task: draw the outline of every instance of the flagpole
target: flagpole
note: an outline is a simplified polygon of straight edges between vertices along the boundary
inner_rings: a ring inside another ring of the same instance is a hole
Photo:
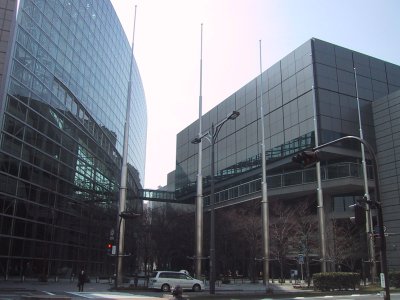
[[[262,183],[261,181],[262,197],[261,205],[262,213],[262,217],[263,249],[263,280],[264,286],[265,284],[268,290],[269,281],[269,211],[267,193],[266,168],[266,160],[265,137],[264,119],[263,104],[263,87],[262,64],[262,43],[260,39],[259,43],[260,61],[260,110],[261,132],[262,164]]]
[[[202,270],[201,269],[202,265],[202,261],[203,225],[203,208],[202,185],[202,140],[201,138],[198,144],[198,166],[197,183],[196,206],[196,239],[195,270],[195,274],[196,278],[200,279],[202,274]],[[199,104],[199,138],[202,134],[202,51],[203,29],[203,24],[201,24],[201,32],[200,55],[200,81]]]
[[[372,225],[373,224],[372,219],[372,214],[368,202],[365,205],[366,220],[366,224],[367,242],[369,247],[369,251],[371,267],[371,282],[375,283],[376,271],[375,254],[374,243],[374,239],[373,234],[369,238],[369,233],[373,233]],[[361,143],[362,165],[363,170],[364,190],[364,196],[369,202],[370,198],[368,184],[368,177],[366,161],[365,154],[365,148],[363,143]],[[358,110],[359,132],[360,139],[364,139],[363,135],[361,113],[360,102],[359,97],[357,76],[357,72],[354,66],[354,72],[356,92],[357,106]]]

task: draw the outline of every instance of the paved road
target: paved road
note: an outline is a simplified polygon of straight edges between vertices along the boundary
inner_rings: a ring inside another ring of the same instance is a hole
[[[80,299],[78,300],[90,299],[160,299],[164,298],[164,294],[156,291],[120,292],[116,292],[110,291],[111,285],[107,283],[91,283],[85,284],[84,292],[79,292],[75,282],[70,282],[66,281],[60,282],[51,282],[45,283],[34,281],[28,281],[24,282],[16,281],[0,281],[0,300],[7,300],[22,299],[22,297],[30,297],[35,300],[39,297],[44,298],[67,297],[71,299]]]
[[[130,290],[125,292],[120,291],[116,292],[110,290],[111,286],[108,282],[96,283],[89,283],[85,285],[84,292],[79,292],[75,282],[71,282],[66,280],[57,282],[51,281],[45,283],[34,280],[22,282],[18,280],[10,280],[8,281],[0,281],[0,300],[19,300],[27,296],[31,296],[31,300],[44,299],[60,297],[67,297],[73,300],[98,299],[109,299],[128,300],[141,299],[145,300],[158,299],[167,299],[171,298],[171,294],[164,294],[158,291],[139,290],[135,291]],[[188,299],[229,299],[233,300],[242,299],[266,300],[279,298],[280,299],[320,299],[361,300],[384,299],[378,294],[361,295],[356,293],[344,296],[331,296],[326,293],[322,295],[313,295],[311,290],[304,294],[300,294],[298,289],[293,288],[293,285],[289,283],[283,284],[269,284],[274,291],[273,296],[268,296],[265,292],[265,287],[260,283],[241,283],[226,285],[220,285],[216,287],[216,295],[211,296],[207,290],[199,293],[185,291],[184,296]],[[400,300],[400,294],[392,294],[391,300]]]
[[[0,290],[0,300],[11,300],[24,299],[29,300],[48,299],[52,299],[61,298],[58,300],[69,299],[77,300],[94,299],[109,299],[134,300],[138,299],[148,300],[168,298],[170,295],[165,295],[159,292],[158,293],[152,292],[141,292],[143,293],[135,292],[118,292],[104,291],[96,292],[98,291],[79,292],[63,291],[39,290],[35,291],[31,290],[6,290],[2,289],[4,290]]]
[[[36,297],[40,295],[41,299],[47,299],[44,297],[60,297],[64,296],[69,297],[75,300],[96,299],[134,300],[138,300],[140,299],[144,300],[167,299],[171,297],[170,295],[159,293],[155,295],[151,295],[151,292],[136,293],[110,292],[104,292],[106,291],[98,292],[93,291],[87,292],[67,292],[57,291],[53,292],[45,291],[20,291],[16,290],[7,292],[3,290],[0,290],[0,300],[13,300],[22,299],[23,296],[31,296]],[[302,297],[296,296],[278,297],[282,300],[304,299],[313,300],[329,299],[346,300],[369,300],[384,299],[380,295],[376,294],[363,295],[359,294],[350,294],[352,295],[338,296],[332,296],[328,295],[312,297],[313,296]],[[220,300],[234,300],[241,299],[264,300],[277,299],[274,297],[269,297],[265,295],[250,295],[238,293],[237,295],[226,295],[222,294],[216,295]],[[184,296],[188,299],[195,299],[198,297],[202,299],[208,299],[212,298],[204,294],[200,295],[200,294],[195,295],[190,293],[185,293]],[[391,300],[400,300],[400,294],[392,294]]]

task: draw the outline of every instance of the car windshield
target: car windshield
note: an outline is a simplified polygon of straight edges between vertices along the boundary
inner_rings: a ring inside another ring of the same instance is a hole
[[[150,276],[150,278],[153,278],[157,276],[157,272],[152,272]]]

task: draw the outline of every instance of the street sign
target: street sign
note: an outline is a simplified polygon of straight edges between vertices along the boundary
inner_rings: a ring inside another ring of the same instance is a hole
[[[304,255],[303,254],[299,254],[298,257],[298,263],[300,264],[304,264]]]
[[[116,245],[113,245],[112,248],[112,255],[116,255]]]
[[[380,234],[380,230],[379,226],[374,226],[374,233],[376,234]],[[385,233],[387,230],[386,226],[384,224],[383,229]]]
[[[385,277],[384,273],[380,273],[380,278],[381,288],[385,288]]]

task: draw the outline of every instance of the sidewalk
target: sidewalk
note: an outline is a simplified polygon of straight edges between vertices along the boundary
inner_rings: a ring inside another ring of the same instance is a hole
[[[251,283],[251,282],[247,280],[234,282],[228,284],[224,284],[216,283],[216,291],[247,291],[262,292],[266,292],[267,288],[272,289],[274,293],[291,292],[296,292],[300,289],[293,288],[293,283],[290,283],[288,279],[285,283],[279,283],[276,281],[273,283],[269,281],[268,287],[263,284],[261,280],[255,283]],[[207,282],[206,286],[206,290],[210,289]]]
[[[46,290],[70,292],[75,292],[78,290],[77,285],[77,280],[72,281],[68,279],[60,279],[56,282],[54,278],[49,278],[48,282],[41,282],[36,278],[28,278],[23,282],[18,278],[12,278],[8,280],[0,280],[0,290],[26,290],[39,291]],[[239,281],[240,280],[226,284],[216,283],[216,292],[242,292],[246,291],[261,292],[265,292],[266,288],[261,281],[256,283],[252,283],[247,280]],[[93,281],[85,284],[85,292],[95,291],[98,292],[113,290],[113,284],[108,282],[106,279],[99,282]],[[285,283],[269,282],[269,288],[275,292],[273,293],[292,292],[297,292],[299,289],[294,288],[292,282],[291,284],[288,279]],[[121,285],[126,288],[130,287],[128,282]],[[209,290],[208,281],[205,286],[205,291]],[[139,282],[138,290],[144,283]],[[128,292],[130,291],[124,288],[124,291]]]
[[[68,300],[96,299],[135,300],[150,300],[171,299],[171,293],[164,293],[160,291],[150,290],[144,287],[133,288],[129,288],[129,284],[124,284],[123,288],[115,291],[112,284],[107,281],[86,283],[84,289],[83,293],[78,292],[77,282],[64,279],[56,281],[54,279],[47,282],[40,282],[36,279],[29,279],[22,282],[17,278],[12,278],[8,281],[0,280],[0,298],[7,299],[23,299],[23,296],[28,296],[26,300]],[[185,298],[199,300],[206,299],[225,299],[230,298],[239,299],[250,299],[262,297],[279,298],[284,297],[288,298],[314,296],[326,296],[327,292],[319,292],[312,289],[300,288],[295,288],[289,280],[282,284],[277,282],[269,283],[269,293],[262,282],[252,283],[245,281],[235,282],[224,284],[217,283],[214,296],[209,294],[209,286],[208,282],[202,292],[198,292],[184,291]],[[354,291],[339,291],[335,292],[329,292],[329,295],[343,295],[354,294]],[[375,292],[367,291],[361,293],[370,293],[378,295]]]
[[[77,280],[72,281],[68,279],[60,279],[56,282],[53,278],[48,280],[48,282],[40,282],[37,278],[33,279],[28,278],[23,282],[18,278],[12,278],[6,281],[1,279],[0,283],[0,291],[24,291],[36,291],[59,292],[74,292],[78,291]],[[98,292],[108,291],[111,286],[109,283],[101,283],[91,282],[85,284],[84,289],[85,292],[95,291]]]

